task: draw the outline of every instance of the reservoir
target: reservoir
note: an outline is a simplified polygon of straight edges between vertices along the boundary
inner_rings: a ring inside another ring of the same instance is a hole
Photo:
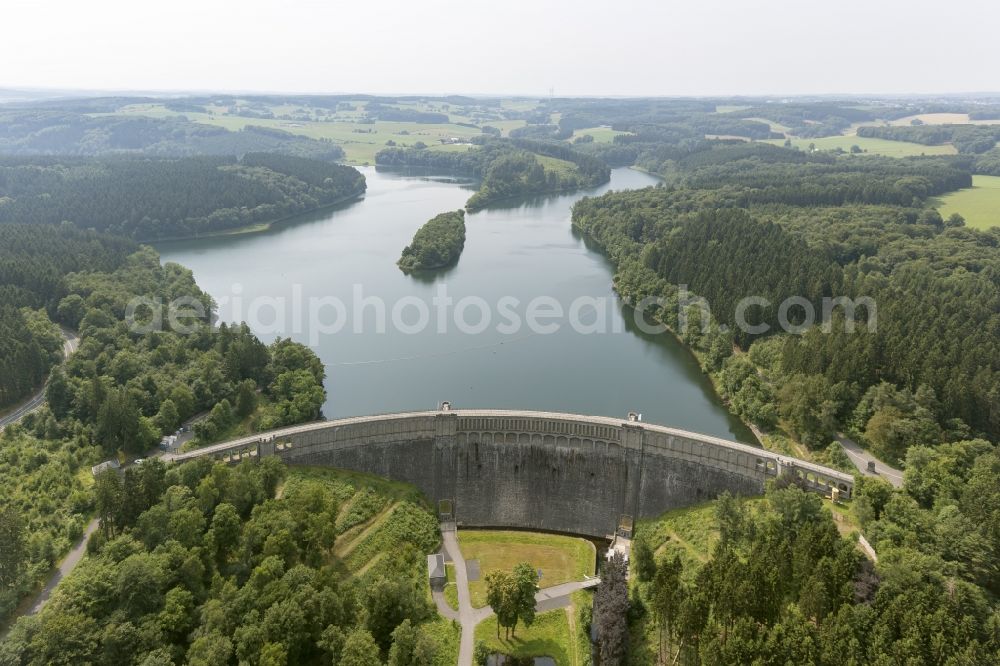
[[[632,169],[614,169],[610,184],[591,190],[520,200],[466,215],[466,245],[457,265],[430,275],[406,276],[395,266],[401,252],[422,224],[438,213],[460,209],[475,189],[464,180],[362,168],[369,186],[363,199],[291,220],[260,233],[173,242],[158,245],[163,261],[177,262],[192,269],[198,284],[218,301],[220,321],[247,321],[264,342],[287,336],[311,346],[326,365],[327,400],[323,412],[328,418],[435,408],[443,399],[463,408],[501,408],[572,412],[625,418],[628,411],[641,412],[643,420],[750,443],[754,436],[726,409],[690,353],[672,335],[643,332],[613,295],[611,263],[571,229],[571,207],[580,197],[655,185],[657,179]]]

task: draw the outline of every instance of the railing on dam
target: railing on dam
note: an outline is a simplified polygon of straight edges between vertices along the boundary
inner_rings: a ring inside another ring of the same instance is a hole
[[[762,484],[764,479],[781,475],[794,475],[809,489],[827,494],[836,488],[841,497],[850,497],[854,483],[854,476],[827,467],[724,439],[639,421],[632,413],[625,419],[597,416],[516,410],[452,409],[446,404],[441,410],[355,417],[309,423],[258,434],[182,453],[164,456],[168,460],[181,462],[206,456],[230,462],[267,455],[279,455],[290,462],[306,461],[322,452],[397,442],[447,438],[459,447],[483,444],[504,446],[533,445],[546,449],[575,451],[622,450],[641,460],[664,458],[691,463],[706,469],[740,477]]]

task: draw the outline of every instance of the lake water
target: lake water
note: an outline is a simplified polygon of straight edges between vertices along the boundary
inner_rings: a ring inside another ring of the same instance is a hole
[[[437,213],[461,208],[472,192],[471,185],[452,178],[416,176],[363,167],[369,187],[365,198],[339,208],[303,216],[264,233],[176,242],[158,246],[163,259],[191,267],[200,286],[218,300],[221,321],[248,320],[262,341],[286,336],[311,345],[327,367],[325,415],[329,418],[396,411],[433,409],[444,399],[457,407],[534,409],[624,417],[630,409],[643,414],[643,420],[751,443],[753,435],[728,412],[688,351],[669,334],[651,335],[636,329],[631,313],[613,298],[611,264],[570,229],[571,205],[582,196],[655,185],[655,178],[630,169],[614,169],[609,185],[585,192],[534,198],[467,215],[466,247],[457,265],[431,276],[406,276],[394,264],[418,227]],[[535,331],[527,325],[530,303],[540,296],[550,301],[534,305],[543,313],[561,306],[563,318],[536,318]],[[385,328],[379,328],[379,307],[385,310]],[[422,313],[427,315],[427,325],[418,330]],[[442,310],[446,297],[453,305]]]

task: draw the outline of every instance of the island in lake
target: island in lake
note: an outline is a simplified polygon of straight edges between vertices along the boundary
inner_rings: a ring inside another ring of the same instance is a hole
[[[430,270],[446,267],[457,261],[464,247],[466,234],[464,214],[463,209],[439,214],[432,218],[421,227],[415,234],[411,244],[405,247],[397,264],[406,273],[422,270]]]

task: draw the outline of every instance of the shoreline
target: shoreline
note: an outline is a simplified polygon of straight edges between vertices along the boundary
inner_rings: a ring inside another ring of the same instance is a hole
[[[154,246],[160,244],[181,242],[193,240],[199,240],[249,235],[270,231],[277,226],[301,216],[307,215],[333,208],[347,203],[362,199],[366,193],[367,188],[358,192],[347,195],[327,204],[265,222],[258,223],[200,234],[152,239],[136,240],[139,244]]]

